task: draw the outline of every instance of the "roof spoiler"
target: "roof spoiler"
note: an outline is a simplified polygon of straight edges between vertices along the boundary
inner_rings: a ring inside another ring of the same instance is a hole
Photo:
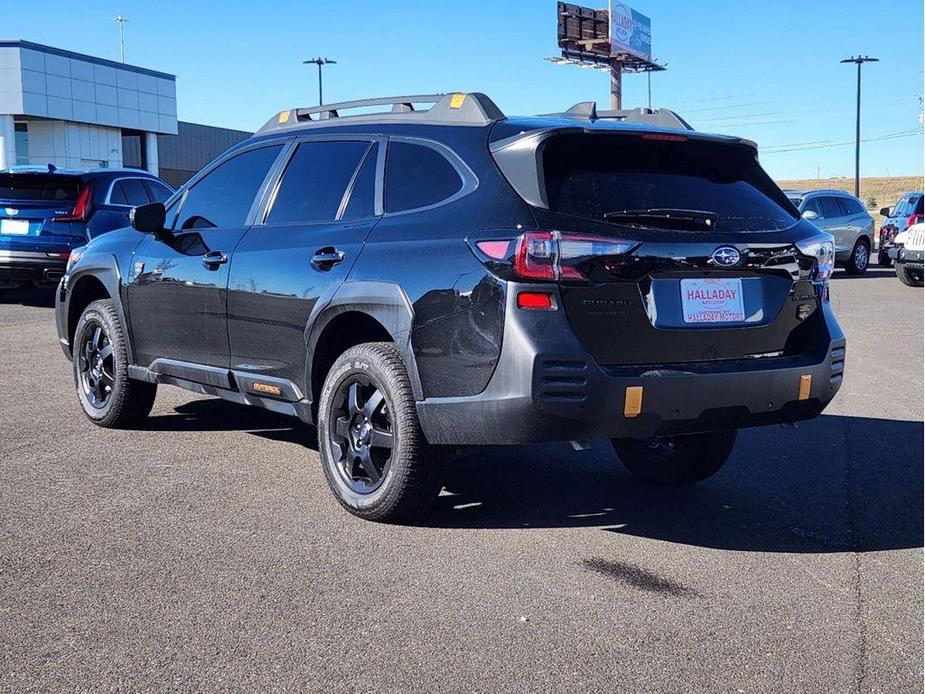
[[[656,109],[644,108],[598,111],[594,101],[578,102],[565,111],[560,113],[543,114],[549,117],[569,118],[593,121],[601,119],[612,119],[627,123],[645,125],[662,128],[690,130],[695,130],[682,117],[673,111],[664,108]]]
[[[341,102],[314,107],[289,109],[280,112],[260,128],[258,134],[311,125],[326,127],[342,124],[347,118],[351,122],[373,119],[380,122],[384,121],[399,123],[424,122],[452,125],[469,125],[484,126],[506,117],[489,97],[481,93],[456,92],[444,94],[398,96]],[[353,114],[342,112],[376,107],[389,107],[389,109],[372,112],[367,111]],[[423,104],[432,104],[427,108],[417,108]]]

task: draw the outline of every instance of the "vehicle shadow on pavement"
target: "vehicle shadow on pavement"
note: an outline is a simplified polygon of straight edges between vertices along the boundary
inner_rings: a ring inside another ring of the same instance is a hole
[[[596,441],[590,451],[575,452],[565,444],[493,449],[450,465],[444,491],[424,525],[463,528],[599,527],[615,533],[711,548],[767,552],[825,552],[870,551],[922,547],[923,422],[901,421],[823,415],[794,429],[771,427],[741,431],[733,456],[719,474],[700,484],[682,488],[667,488],[641,483],[625,471],[607,441]]]
[[[556,444],[487,448],[447,465],[444,489],[430,514],[415,524],[428,527],[493,529],[589,527],[626,535],[712,548],[767,552],[817,553],[915,548],[923,547],[923,422],[823,415],[792,430],[773,426],[741,431],[731,460],[715,477],[691,487],[661,487],[639,482],[624,469],[607,440],[596,440],[589,451],[576,452],[567,444]],[[143,429],[163,431],[237,431],[318,450],[316,428],[274,412],[209,398],[183,403],[170,414],[149,417]]]
[[[152,431],[243,431],[263,438],[299,444],[317,451],[317,437],[315,428],[295,418],[256,407],[236,404],[217,398],[208,398],[188,402],[175,407],[172,414],[153,415],[147,418],[139,428]]]
[[[895,270],[891,268],[875,268],[871,267],[862,274],[858,275],[851,275],[842,270],[836,271],[832,276],[831,280],[838,280],[877,279],[891,277],[896,279]]]
[[[31,286],[11,289],[0,289],[0,304],[15,304],[43,308],[53,308],[55,304],[55,289],[50,287],[38,287]]]

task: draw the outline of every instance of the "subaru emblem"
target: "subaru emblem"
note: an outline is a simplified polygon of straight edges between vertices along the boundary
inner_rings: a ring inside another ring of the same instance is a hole
[[[4,212],[8,216],[13,217],[11,216],[16,216],[19,212],[20,211],[14,208],[5,208]]]
[[[712,260],[718,265],[725,267],[730,267],[736,265],[740,259],[740,254],[738,250],[730,246],[723,246],[716,249],[712,254]]]

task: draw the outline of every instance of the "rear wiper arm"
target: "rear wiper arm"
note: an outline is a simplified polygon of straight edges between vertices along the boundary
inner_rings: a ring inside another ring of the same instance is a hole
[[[709,211],[672,208],[649,208],[651,209],[623,210],[607,212],[603,215],[605,220],[611,220],[634,221],[678,228],[683,228],[686,223],[693,222],[707,229],[713,229],[718,218],[717,214]]]

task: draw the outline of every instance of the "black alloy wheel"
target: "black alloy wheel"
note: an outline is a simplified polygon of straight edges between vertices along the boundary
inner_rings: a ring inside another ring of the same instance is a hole
[[[329,424],[329,434],[332,451],[338,471],[352,491],[358,494],[369,494],[379,489],[388,474],[392,459],[393,443],[392,424],[389,405],[384,393],[370,379],[358,374],[354,374],[345,379],[339,386],[334,396],[334,407]]]
[[[113,346],[104,326],[98,322],[93,322],[84,333],[77,355],[78,361],[79,384],[89,404],[95,409],[102,410],[107,406],[112,395],[115,383],[114,372],[115,372]]]

